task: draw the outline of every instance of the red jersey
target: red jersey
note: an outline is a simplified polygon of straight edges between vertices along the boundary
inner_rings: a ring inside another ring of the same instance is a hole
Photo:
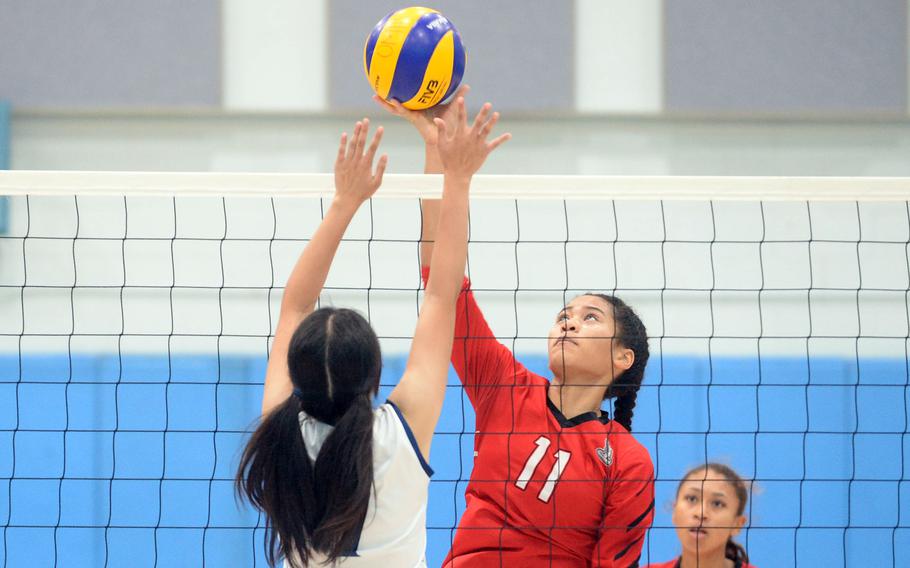
[[[596,568],[637,566],[645,534],[652,522],[654,505],[653,465],[647,450],[619,424],[592,412],[568,419],[548,400],[549,381],[527,370],[493,334],[483,316],[466,281],[458,300],[452,361],[476,412],[475,463],[466,492],[466,509],[461,518],[450,553],[443,565],[447,568],[525,567]]]
[[[678,558],[664,563],[654,564],[649,564],[643,568],[679,568],[681,560]],[[737,563],[734,568],[756,568],[755,566],[748,563]]]

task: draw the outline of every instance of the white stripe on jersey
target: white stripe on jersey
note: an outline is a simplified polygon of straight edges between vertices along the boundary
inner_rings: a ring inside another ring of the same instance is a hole
[[[366,518],[357,549],[357,556],[346,557],[334,566],[352,568],[372,566],[425,568],[426,528],[426,512],[429,481],[432,471],[426,463],[404,418],[392,403],[388,402],[374,409],[373,452],[375,492],[372,493]],[[314,460],[333,427],[300,412],[301,430],[310,458]],[[311,565],[320,566],[322,561],[321,555],[313,554]]]

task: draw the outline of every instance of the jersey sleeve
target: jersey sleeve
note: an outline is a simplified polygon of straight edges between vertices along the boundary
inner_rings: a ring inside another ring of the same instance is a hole
[[[646,531],[652,524],[654,512],[654,470],[650,457],[644,447],[636,447],[631,455],[626,458],[629,462],[617,478],[611,482],[612,487],[606,505],[599,538],[595,546],[591,567],[600,568],[627,568],[638,567]]]
[[[515,358],[511,351],[496,339],[473,295],[469,280],[466,276],[456,304],[456,318],[451,361],[476,412],[481,411],[491,405],[498,395],[523,380],[526,375],[526,370]],[[423,267],[422,276],[425,285],[429,277],[429,267]]]

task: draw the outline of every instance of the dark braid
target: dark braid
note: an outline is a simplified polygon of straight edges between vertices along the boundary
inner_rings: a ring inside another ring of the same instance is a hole
[[[632,432],[632,420],[637,397],[637,389],[625,395],[617,397],[614,403],[614,420],[620,424],[628,431]]]
[[[749,561],[747,553],[742,545],[730,538],[726,543],[725,552],[725,556],[726,558],[734,561],[734,566],[743,566]]]
[[[648,338],[645,326],[634,310],[619,298],[611,295],[590,293],[585,295],[598,297],[609,303],[613,308],[613,315],[617,341],[621,345],[632,350],[634,354],[634,360],[632,366],[614,379],[610,386],[606,389],[604,399],[615,398],[614,407],[614,420],[630,432],[632,431],[632,422],[638,391],[642,382],[649,355]]]

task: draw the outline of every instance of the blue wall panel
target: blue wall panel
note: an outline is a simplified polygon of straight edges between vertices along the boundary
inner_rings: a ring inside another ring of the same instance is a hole
[[[230,484],[247,430],[259,414],[264,358],[199,356],[105,356],[24,355],[20,367],[49,371],[38,375],[21,374],[18,354],[0,356],[0,524],[5,532],[8,563],[36,548],[49,563],[65,557],[72,566],[95,566],[107,559],[116,566],[133,552],[144,560],[216,561],[221,565],[262,566],[261,519],[249,509],[236,507]],[[835,565],[857,556],[856,545],[862,538],[891,543],[892,532],[906,522],[910,493],[904,485],[908,378],[883,396],[862,393],[864,387],[850,383],[858,365],[867,369],[905,369],[903,362],[892,360],[813,358],[809,363],[832,372],[813,380],[844,386],[753,385],[749,379],[754,360],[743,358],[664,357],[664,369],[674,368],[673,385],[660,385],[656,364],[646,378],[634,421],[636,437],[650,450],[657,469],[657,515],[642,560],[664,560],[678,552],[668,513],[679,477],[689,468],[707,459],[729,463],[757,485],[749,511],[751,523],[741,538],[758,565],[787,566],[798,560],[830,555]],[[434,442],[431,463],[436,472],[431,484],[428,517],[428,565],[439,566],[450,544],[454,527],[464,508],[464,490],[472,465],[474,414],[454,375]],[[386,359],[379,400],[384,400],[404,368],[404,357]],[[722,383],[691,387],[709,363],[728,369]],[[534,371],[547,375],[545,358],[534,356],[522,359]],[[820,387],[836,390],[830,405],[811,393]],[[115,370],[93,376],[85,372],[69,380],[70,368]],[[799,363],[795,359],[773,358],[765,362],[782,368]],[[146,367],[172,370],[151,376],[138,370]],[[813,413],[828,407],[827,419],[816,421]],[[855,413],[875,419],[855,421]],[[890,560],[890,543],[881,558]]]

